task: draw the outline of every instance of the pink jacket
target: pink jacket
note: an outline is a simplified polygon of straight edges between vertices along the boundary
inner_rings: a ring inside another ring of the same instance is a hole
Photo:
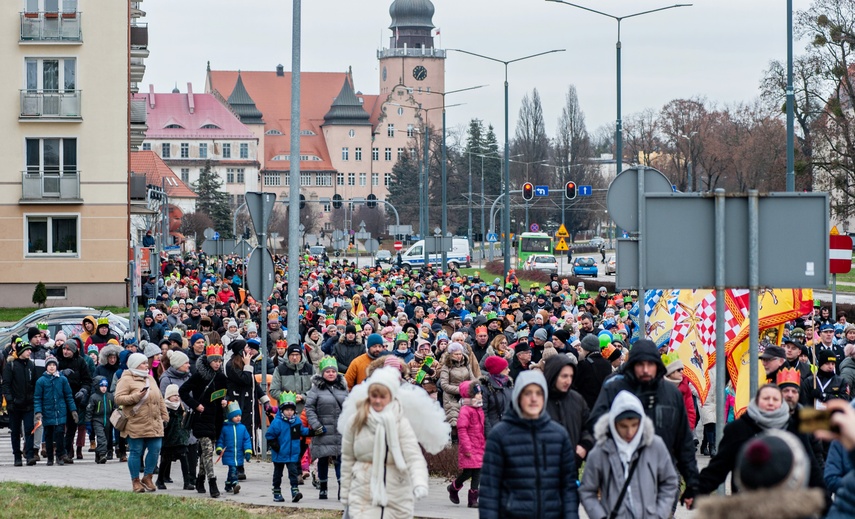
[[[458,464],[458,469],[481,468],[486,444],[484,415],[483,408],[466,405],[462,405],[458,416],[457,427],[459,441]]]

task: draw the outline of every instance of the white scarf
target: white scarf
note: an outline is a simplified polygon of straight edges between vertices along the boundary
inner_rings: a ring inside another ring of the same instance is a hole
[[[387,454],[391,452],[395,466],[402,471],[406,471],[406,464],[401,449],[398,435],[397,424],[400,407],[396,400],[389,404],[379,413],[370,408],[367,424],[374,432],[374,446],[370,485],[373,505],[385,507],[388,502],[385,479],[386,463]]]
[[[149,372],[145,370],[129,369],[133,375],[140,377],[146,378],[149,376]]]
[[[629,466],[633,455],[637,450],[643,435],[644,421],[648,419],[646,416],[642,416],[640,421],[638,430],[632,440],[628,442],[624,440],[617,432],[613,420],[609,420],[609,426],[612,437],[616,445],[620,459],[624,467],[624,472],[625,478],[628,474]]]
[[[177,410],[181,405],[181,401],[175,402],[172,401],[167,399],[165,402],[166,407],[171,410]]]

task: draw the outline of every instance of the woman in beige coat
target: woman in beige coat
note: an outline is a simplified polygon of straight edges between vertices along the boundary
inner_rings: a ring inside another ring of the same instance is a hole
[[[120,436],[128,439],[129,453],[127,465],[131,474],[133,491],[139,493],[147,491],[152,492],[156,490],[152,477],[160,452],[165,422],[169,421],[169,415],[157,383],[150,375],[147,358],[143,354],[135,353],[128,357],[127,366],[118,382],[114,396],[115,403],[121,407],[127,419],[127,424]],[[146,450],[144,477],[140,481],[139,474],[142,453]]]
[[[469,360],[466,356],[464,345],[453,341],[449,346],[446,354],[443,358],[443,364],[440,374],[440,387],[443,393],[443,405],[446,415],[446,420],[452,427],[456,427],[458,415],[461,407],[459,385],[465,381],[478,381],[471,368]]]

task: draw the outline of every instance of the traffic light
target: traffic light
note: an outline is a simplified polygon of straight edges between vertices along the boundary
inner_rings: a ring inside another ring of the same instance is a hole
[[[305,196],[301,194],[299,195],[300,199],[300,203],[299,206],[301,210],[305,207]]]
[[[527,182],[523,184],[522,191],[522,195],[524,200],[529,201],[533,199],[534,195],[534,187],[531,182]]]
[[[565,194],[566,198],[572,200],[576,198],[577,194],[577,187],[575,182],[570,181],[565,184]]]
[[[343,204],[341,195],[337,194],[336,193],[333,197],[332,205],[334,209],[339,209],[341,208]]]
[[[372,209],[377,207],[377,196],[372,193],[367,196],[367,200],[366,204],[368,208],[372,208]]]

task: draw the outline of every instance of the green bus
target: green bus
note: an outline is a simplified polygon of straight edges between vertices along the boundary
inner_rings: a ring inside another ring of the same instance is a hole
[[[551,236],[542,232],[523,232],[517,236],[517,244],[518,252],[517,265],[520,269],[532,254],[554,254],[554,248],[553,240]]]

